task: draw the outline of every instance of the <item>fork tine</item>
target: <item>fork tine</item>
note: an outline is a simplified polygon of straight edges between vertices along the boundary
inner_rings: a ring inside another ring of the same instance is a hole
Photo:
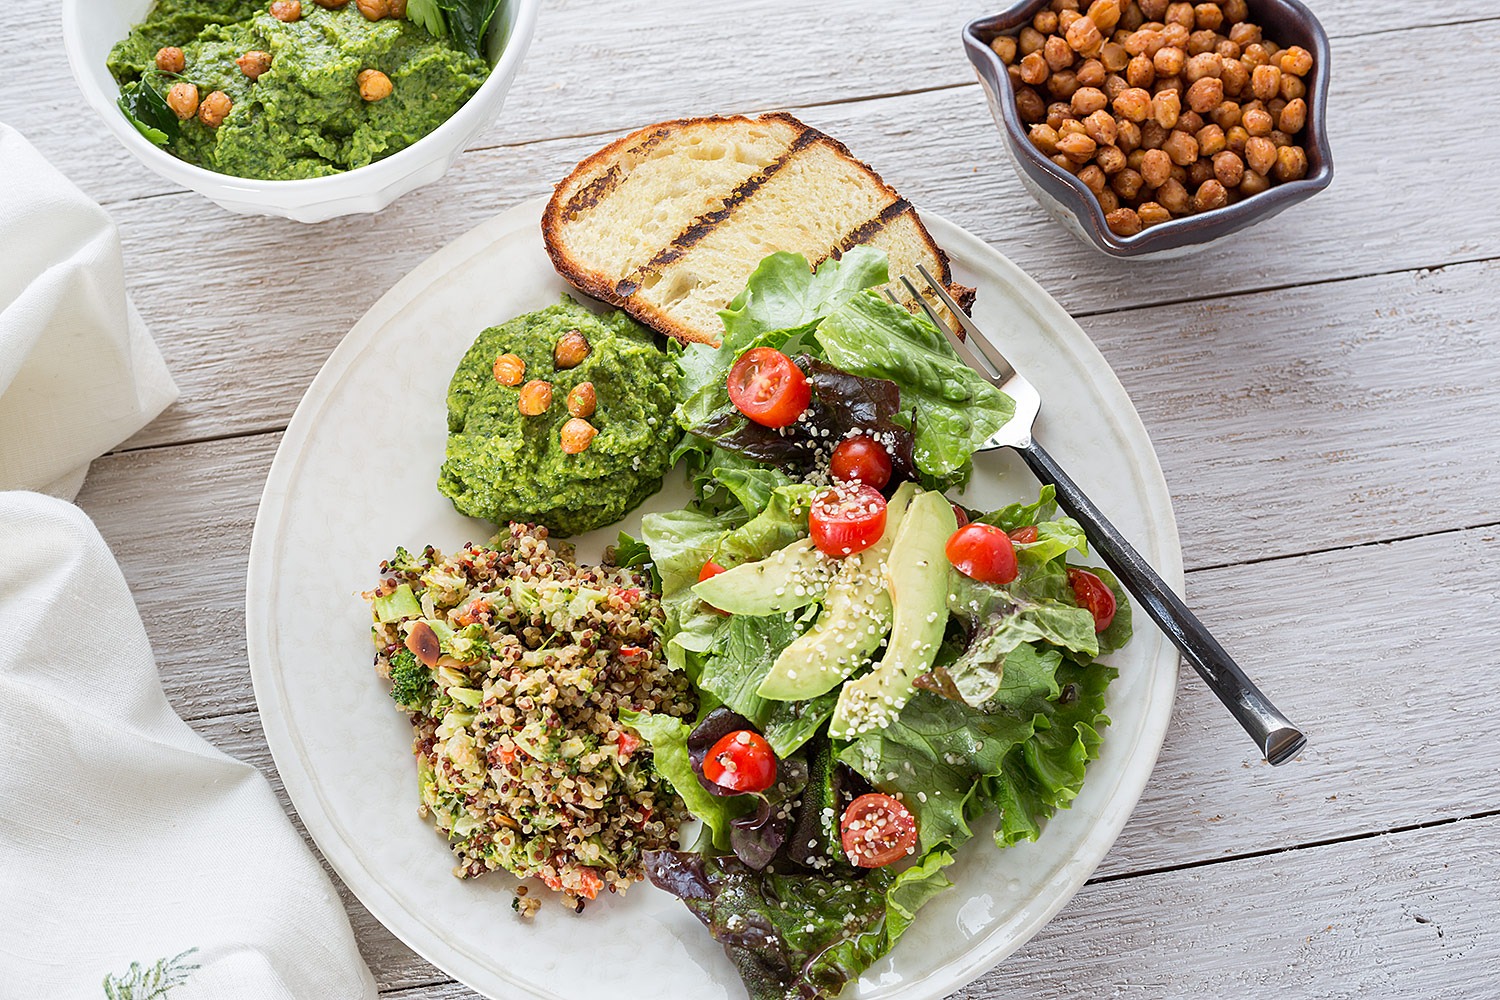
[[[1016,374],[1014,367],[1003,354],[979,329],[957,304],[940,282],[936,280],[923,264],[918,264],[918,270],[934,292],[953,315],[955,320],[967,335],[966,339],[975,344],[978,348],[991,363],[1000,381],[1008,380]]]
[[[899,299],[889,287],[884,290],[884,294],[891,303],[904,308],[904,306]]]
[[[976,355],[965,341],[954,332],[919,291],[910,279],[903,275],[900,279],[903,284],[922,307],[933,324],[939,329],[962,360],[977,373],[998,386],[1000,382],[992,372],[989,366]]]

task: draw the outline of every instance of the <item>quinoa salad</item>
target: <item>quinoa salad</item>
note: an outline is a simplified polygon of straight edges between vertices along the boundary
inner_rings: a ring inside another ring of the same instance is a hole
[[[501,868],[521,878],[536,877],[579,910],[602,891],[619,892],[643,877],[643,853],[675,846],[677,830],[687,818],[678,798],[656,773],[637,735],[619,720],[621,709],[692,717],[697,700],[685,675],[667,670],[658,633],[663,614],[648,575],[635,570],[576,564],[569,545],[550,542],[545,528],[513,523],[486,546],[468,544],[449,556],[429,547],[415,555],[402,549],[381,565],[382,581],[365,595],[372,605],[376,671],[390,680],[392,698],[413,724],[421,814],[432,818],[458,860],[453,874],[468,879]],[[540,903],[524,886],[518,889],[514,908],[529,916]]]

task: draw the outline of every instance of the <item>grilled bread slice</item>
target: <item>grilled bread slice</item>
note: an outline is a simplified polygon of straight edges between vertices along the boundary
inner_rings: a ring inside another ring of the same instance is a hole
[[[545,243],[559,273],[588,294],[621,307],[647,325],[682,340],[717,344],[723,328],[717,314],[738,294],[759,262],[774,251],[796,251],[815,264],[864,243],[887,252],[893,280],[904,273],[915,278],[920,263],[947,285],[951,279],[947,258],[928,233],[912,207],[837,141],[784,113],[754,117],[689,118],[640,129],[584,160],[555,190],[542,219]],[[973,290],[949,285],[959,301],[967,305]],[[900,284],[892,286],[903,299],[910,298]]]

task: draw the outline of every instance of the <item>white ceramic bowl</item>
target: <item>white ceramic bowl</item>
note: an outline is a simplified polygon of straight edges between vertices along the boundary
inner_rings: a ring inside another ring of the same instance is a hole
[[[245,214],[279,216],[311,224],[347,214],[378,212],[401,195],[440,178],[471,139],[496,119],[533,35],[541,0],[503,0],[487,44],[493,69],[487,81],[456,114],[414,145],[365,167],[332,176],[299,180],[273,181],[247,179],[213,172],[186,162],[151,144],[125,117],[117,106],[119,88],[106,66],[109,50],[146,16],[155,0],[62,0],[63,37],[71,69],[86,98],[115,137],[146,166],[168,180],[198,192],[229,211]]]

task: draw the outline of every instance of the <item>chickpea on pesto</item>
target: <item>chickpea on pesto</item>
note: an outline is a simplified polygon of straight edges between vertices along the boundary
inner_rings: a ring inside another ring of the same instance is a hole
[[[414,144],[449,118],[482,86],[491,68],[486,60],[406,19],[406,0],[158,0],[147,17],[111,50],[107,65],[121,87],[121,109],[149,139],[183,160],[224,174],[270,180],[324,176],[366,165]]]
[[[673,418],[677,369],[653,334],[621,311],[597,316],[566,296],[559,304],[521,316],[481,333],[455,371],[448,394],[448,444],[438,486],[460,512],[502,524],[510,520],[541,524],[560,534],[575,534],[613,523],[659,488],[680,432]]]

